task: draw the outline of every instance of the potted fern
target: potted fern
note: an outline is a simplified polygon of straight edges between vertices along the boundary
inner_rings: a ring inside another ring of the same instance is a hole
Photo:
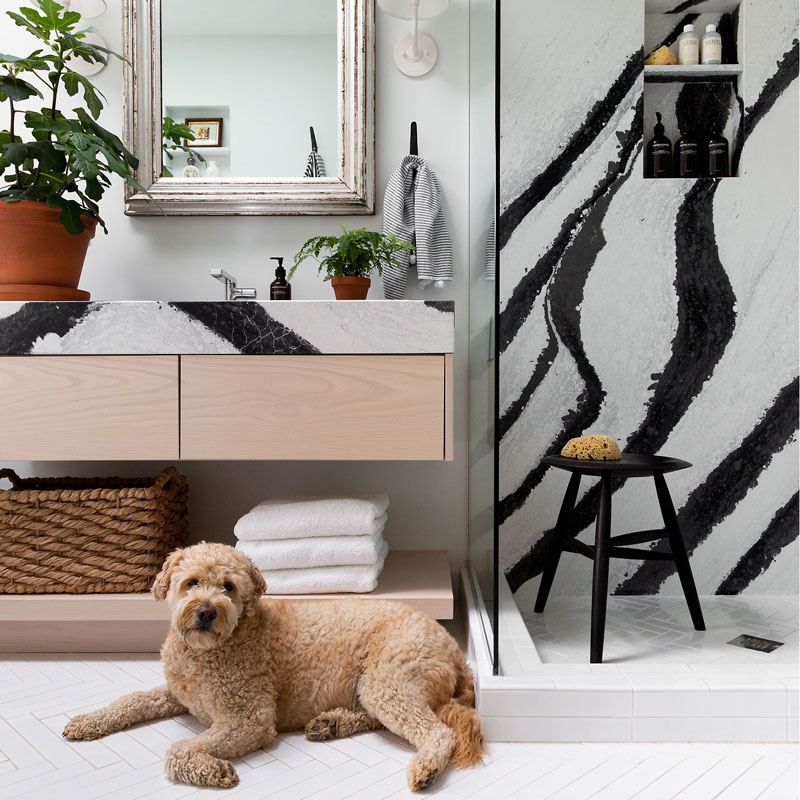
[[[104,98],[86,77],[70,68],[74,58],[105,64],[109,56],[123,58],[109,49],[84,42],[85,35],[95,28],[79,28],[80,15],[51,0],[33,0],[34,7],[24,7],[6,14],[40,42],[38,49],[23,57],[0,53],[0,102],[9,103],[9,129],[0,131],[0,170],[4,183],[0,188],[0,285],[0,299],[37,299],[56,300],[88,298],[88,293],[76,291],[87,248],[98,224],[107,232],[97,205],[115,174],[144,191],[133,178],[138,161],[124,146],[119,137],[97,124]],[[71,117],[60,107],[81,92],[85,106],[72,109]],[[31,110],[31,105],[40,101],[40,107]],[[27,111],[17,106],[25,102]]]
[[[371,282],[369,275],[375,271],[381,276],[384,267],[396,253],[413,250],[413,245],[392,235],[385,235],[362,228],[349,231],[342,227],[342,236],[320,236],[309,238],[296,255],[288,277],[290,281],[301,262],[311,257],[318,262],[318,274],[324,274],[323,280],[330,281],[337,299],[342,300],[366,299]]]

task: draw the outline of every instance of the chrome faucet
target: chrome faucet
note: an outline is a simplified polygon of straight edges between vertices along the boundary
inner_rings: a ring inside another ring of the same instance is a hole
[[[211,269],[209,272],[210,276],[218,280],[224,284],[225,288],[225,300],[232,301],[246,299],[256,299],[257,295],[257,288],[238,288],[236,279],[232,275],[221,269]]]

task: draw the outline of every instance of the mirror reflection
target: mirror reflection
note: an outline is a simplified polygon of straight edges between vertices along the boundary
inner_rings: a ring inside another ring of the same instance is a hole
[[[338,5],[334,0],[224,0],[162,0],[162,71],[164,176],[182,178],[299,178],[338,177],[338,107]]]

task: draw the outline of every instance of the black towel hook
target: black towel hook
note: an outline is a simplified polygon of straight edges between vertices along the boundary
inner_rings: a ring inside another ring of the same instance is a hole
[[[418,134],[417,125],[416,121],[412,121],[410,129],[410,154],[415,156],[419,154],[418,149]]]
[[[314,153],[318,152],[318,147],[313,126],[310,126],[309,131],[310,129],[311,146]]]

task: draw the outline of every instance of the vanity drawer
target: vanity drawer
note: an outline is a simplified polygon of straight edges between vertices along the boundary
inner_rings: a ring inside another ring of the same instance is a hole
[[[181,455],[182,459],[265,460],[441,460],[451,457],[447,429],[453,425],[446,392],[451,391],[449,379],[450,358],[443,355],[317,355],[311,356],[182,356],[181,361]]]
[[[179,399],[178,356],[8,356],[0,358],[0,457],[3,461],[24,460],[171,460],[179,457],[178,430]]]

